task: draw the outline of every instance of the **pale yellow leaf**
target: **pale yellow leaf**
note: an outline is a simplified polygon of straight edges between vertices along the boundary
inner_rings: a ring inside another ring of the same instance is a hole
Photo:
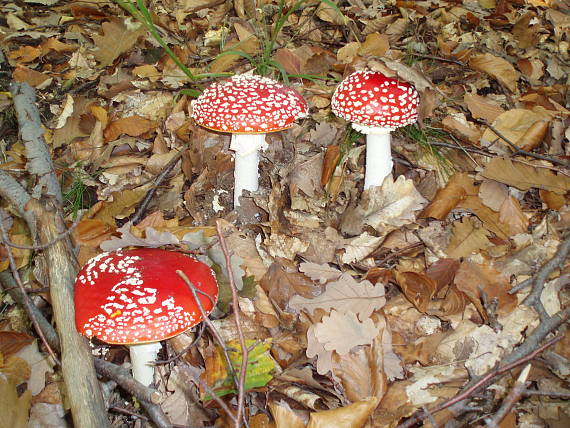
[[[491,234],[485,228],[478,224],[479,223],[476,219],[469,217],[463,217],[461,221],[455,221],[453,224],[453,234],[450,243],[446,250],[447,255],[452,258],[457,258],[466,257],[482,249],[486,248],[491,244],[487,237]]]
[[[340,312],[352,312],[358,315],[360,319],[366,319],[376,310],[380,308],[385,304],[386,300],[384,296],[384,287],[382,284],[374,285],[368,281],[357,282],[349,273],[343,273],[339,279],[333,282],[328,283],[324,292],[315,298],[309,299],[299,296],[293,296],[290,301],[289,306],[294,309],[299,310],[303,309],[312,314],[318,308],[328,311],[334,309]]]
[[[378,335],[379,329],[369,317],[364,322],[360,322],[355,314],[351,312],[343,313],[332,310],[329,316],[325,316],[320,323],[316,324],[314,332],[315,336],[327,351],[334,351],[340,355],[345,355],[355,346],[371,344],[373,339]]]

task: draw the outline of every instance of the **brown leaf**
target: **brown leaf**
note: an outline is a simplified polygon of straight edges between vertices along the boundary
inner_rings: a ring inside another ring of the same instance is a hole
[[[521,17],[517,21],[514,25],[512,29],[512,33],[515,39],[517,40],[519,48],[524,50],[534,46],[538,41],[538,33],[540,29],[539,25],[530,25],[532,19],[537,16],[532,12],[528,11]]]
[[[336,145],[332,145],[327,147],[324,158],[322,171],[321,176],[321,185],[324,186],[327,184],[334,172],[340,158],[340,146]]]
[[[423,218],[430,217],[440,220],[444,220],[452,209],[456,207],[459,202],[466,194],[465,188],[453,180],[453,176],[445,187],[438,190],[435,196],[429,205],[423,210],[419,216]]]
[[[527,151],[531,151],[540,145],[544,139],[546,135],[549,128],[549,122],[544,120],[540,120],[535,122],[530,126],[519,140],[517,145],[523,150]]]
[[[505,200],[509,195],[508,187],[503,184],[493,180],[484,180],[479,187],[478,195],[482,203],[493,210],[498,212]]]
[[[33,342],[34,338],[24,333],[15,332],[7,331],[0,331],[0,352],[7,358],[16,353],[21,349],[29,344]]]
[[[412,272],[400,272],[396,271],[395,273],[396,281],[404,293],[407,299],[421,312],[426,312],[431,301],[438,291],[438,286],[435,280],[422,273]]]
[[[260,284],[267,294],[270,299],[276,303],[283,309],[285,308],[292,296],[297,294],[307,298],[314,297],[320,294],[323,290],[322,286],[317,286],[306,276],[298,272],[294,263],[286,259],[281,258],[277,258],[269,268],[261,280]]]
[[[113,202],[108,202],[104,201],[100,203],[99,209],[96,213],[93,218],[98,219],[107,224],[115,227],[115,219],[120,219],[125,218],[132,214],[135,210],[140,201],[144,198],[146,191],[138,189],[133,190],[126,190],[113,193]]]
[[[500,114],[493,123],[493,127],[504,137],[510,142],[520,147],[522,144],[535,144],[537,138],[540,138],[540,133],[545,125],[543,124],[534,125],[535,122],[550,121],[552,116],[545,110],[537,111],[526,109],[513,109]],[[489,128],[484,131],[481,140],[491,142],[498,140],[502,146],[512,151],[512,148]],[[539,128],[532,129],[533,125]],[[529,133],[525,140],[525,134]]]
[[[332,427],[339,428],[361,428],[365,426],[371,414],[377,406],[378,402],[377,398],[370,398],[365,400],[354,403],[344,407],[334,409],[315,412],[310,414],[309,421],[307,428],[328,428]]]
[[[488,237],[490,234],[485,228],[481,226],[479,221],[471,217],[464,217],[459,221],[455,221],[453,224],[453,234],[449,244],[445,251],[449,257],[456,258],[466,257],[483,249],[487,248],[490,244]]]
[[[476,70],[486,73],[493,77],[508,88],[513,93],[517,91],[518,73],[511,64],[504,59],[490,54],[483,54],[472,56],[469,61],[469,65]]]
[[[276,50],[274,56],[274,60],[281,64],[287,73],[292,74],[301,74],[301,60],[294,52],[287,48],[280,48]]]
[[[476,215],[484,224],[486,228],[502,239],[507,239],[508,237],[507,230],[508,232],[508,226],[503,223],[500,219],[499,213],[494,211],[482,204],[481,200],[476,196],[466,196],[458,205],[459,208],[467,209]]]
[[[13,50],[8,53],[8,58],[12,61],[20,63],[20,64],[33,62],[35,60],[41,55],[41,49],[33,46],[21,46],[19,49]]]
[[[464,101],[471,113],[474,118],[482,118],[488,122],[493,123],[500,114],[504,112],[504,109],[502,108],[496,103],[484,97],[480,96],[475,93],[466,93],[464,96]]]
[[[7,427],[14,428],[24,428],[28,426],[30,402],[32,397],[31,391],[27,390],[21,395],[19,395],[15,384],[9,381],[4,377],[0,375],[0,395],[2,398],[0,401],[0,413],[2,416],[2,424]]]
[[[539,193],[540,197],[546,204],[548,208],[554,210],[558,210],[563,207],[566,203],[566,198],[559,194],[545,190],[541,189],[540,188]]]
[[[509,226],[508,227],[509,236],[528,232],[529,220],[522,210],[519,201],[512,196],[508,196],[505,200],[502,205],[499,212],[499,218],[502,223]]]
[[[481,132],[477,126],[466,119],[464,113],[458,113],[446,116],[442,121],[443,128],[456,135],[459,138],[473,145],[478,146],[481,138]]]
[[[46,74],[33,70],[27,67],[21,65],[17,65],[12,75],[12,76],[15,81],[28,83],[30,86],[37,87],[47,83],[48,79],[50,82],[52,78]]]
[[[446,258],[443,258],[431,264],[426,271],[426,275],[436,281],[438,291],[445,287],[451,284],[459,267],[460,263],[458,260]]]
[[[545,168],[536,168],[532,166],[515,162],[508,158],[493,158],[487,165],[484,171],[481,173],[484,177],[504,183],[522,190],[527,190],[533,187],[554,192],[562,195],[570,190],[570,177],[562,174],[557,174],[550,170]]]
[[[102,23],[102,35],[92,35],[93,40],[98,49],[92,51],[95,58],[100,64],[101,68],[112,64],[115,59],[132,48],[138,39],[145,31],[142,25],[134,31],[126,27],[122,20],[115,19],[115,20]]]
[[[373,56],[380,57],[384,56],[390,47],[388,36],[384,34],[376,33],[372,33],[367,35],[365,40],[360,46],[358,52],[359,56]]]
[[[498,299],[498,306],[497,311],[499,315],[503,316],[507,315],[514,310],[518,303],[516,295],[507,294],[510,287],[509,281],[499,272],[490,266],[486,265],[477,264],[467,261],[463,261],[456,274],[454,282],[458,289],[464,293],[474,305],[482,317],[487,320],[488,316],[487,312],[483,305],[483,293],[485,294],[487,303],[491,303],[494,299]]]
[[[157,125],[155,121],[152,121],[137,115],[135,115],[112,121],[106,128],[104,132],[105,141],[107,142],[116,140],[121,134],[124,134],[132,136],[140,136],[150,131],[155,129]]]

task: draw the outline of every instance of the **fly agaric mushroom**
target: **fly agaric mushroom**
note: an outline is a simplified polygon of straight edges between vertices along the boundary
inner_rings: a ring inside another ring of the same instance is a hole
[[[78,332],[90,338],[94,337],[104,342],[129,346],[133,377],[148,386],[153,382],[153,367],[147,363],[154,361],[160,349],[160,341],[173,337],[202,322],[202,314],[190,289],[176,271],[184,271],[200,295],[200,301],[205,314],[210,314],[217,300],[218,290],[215,275],[209,266],[189,256],[180,253],[158,249],[133,249],[101,254],[89,260],[78,273],[75,285],[75,321]]]
[[[234,207],[240,206],[239,199],[243,190],[256,191],[258,187],[259,150],[266,149],[265,134],[291,128],[296,119],[306,116],[308,112],[307,103],[297,91],[269,78],[256,75],[236,75],[229,79],[212,84],[194,101],[192,117],[199,125],[212,130],[232,134],[230,149],[235,151],[234,182]]]
[[[354,129],[366,135],[366,163],[364,189],[381,185],[385,177],[391,173],[392,167],[391,148],[390,143],[391,139],[390,134],[393,130],[416,122],[419,97],[418,93],[412,85],[386,76],[379,72],[367,70],[361,70],[353,73],[343,80],[334,92],[331,102],[332,110],[334,114],[351,122]]]

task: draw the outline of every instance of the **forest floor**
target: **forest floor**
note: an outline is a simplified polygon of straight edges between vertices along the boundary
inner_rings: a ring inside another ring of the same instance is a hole
[[[113,426],[197,427],[201,426],[300,427],[570,427],[569,255],[570,251],[570,6],[565,0],[342,0],[338,1],[162,0],[131,5],[131,14],[112,1],[19,0],[0,4],[0,180],[2,245],[0,255],[0,428],[89,426],[75,403],[89,391],[80,382],[89,376],[65,368],[91,360],[69,362],[69,337],[93,354],[103,394],[103,417]],[[163,342],[151,390],[133,381],[126,370],[129,357],[126,347],[80,338],[61,312],[72,308],[72,302],[54,289],[74,279],[64,277],[101,252],[130,247],[160,247],[191,253],[214,268],[220,285],[219,301],[207,329],[199,327]],[[229,135],[199,127],[192,118],[192,102],[211,82],[242,73],[262,74],[291,86],[306,99],[310,113],[288,130],[268,134],[259,167],[259,191],[244,194],[236,210],[233,201],[234,166]],[[421,96],[418,122],[392,132],[393,172],[381,185],[364,190],[365,137],[331,112],[331,96],[342,79],[364,68],[413,84]],[[70,231],[51,241],[45,216],[55,204]],[[64,240],[74,253],[61,263],[51,257]],[[15,82],[30,84],[37,96],[17,105],[24,87]],[[240,371],[243,340],[248,348],[247,371]],[[184,72],[164,50],[167,45],[187,68]],[[244,385],[230,374],[229,357]]]

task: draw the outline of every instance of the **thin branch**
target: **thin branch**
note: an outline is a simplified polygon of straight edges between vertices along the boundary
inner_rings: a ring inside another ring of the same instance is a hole
[[[29,246],[16,244],[10,241],[6,240],[2,243],[10,247],[27,250],[38,251],[43,250],[50,247],[56,243],[66,238],[72,234],[74,230],[78,225],[81,219],[81,215],[79,215],[69,227],[64,231],[59,234],[54,239],[49,242],[44,244],[40,244]]]
[[[233,366],[224,342],[203,308],[201,301],[197,294],[198,291],[183,271],[177,270],[176,272],[183,280],[191,291],[201,313],[203,321],[208,327],[220,345],[226,358],[226,362],[231,373],[235,373],[233,370]],[[204,382],[203,386],[207,387],[206,391],[227,413],[234,423],[238,424],[239,420],[236,415],[234,415],[226,404],[210,389],[208,385]],[[211,297],[205,293],[201,293],[204,294],[211,299]],[[232,375],[235,379],[235,374]]]
[[[225,240],[222,229],[222,225],[219,219],[216,223],[216,227],[221,249],[225,257],[226,266],[232,295],[232,304],[234,311],[235,323],[242,353],[242,361],[239,379],[238,398],[238,404],[236,428],[240,428],[244,410],[245,388],[245,382],[247,371],[248,354],[249,353],[241,326],[240,308],[239,307],[238,295],[233,276],[230,255]]]
[[[22,301],[26,307],[27,312],[30,316],[30,319],[37,333],[48,352],[54,361],[58,366],[62,365],[56,354],[48,342],[41,327],[38,322],[31,307],[33,304],[27,295],[19,274],[12,250],[9,246],[6,246],[6,251],[8,256],[10,268],[14,279],[24,297]],[[0,214],[0,228],[2,243],[5,244],[8,240],[8,235],[4,223],[1,219],[5,216]],[[0,210],[0,211],[4,212],[4,210]]]
[[[131,223],[135,225],[141,221],[148,207],[156,192],[161,184],[167,177],[174,168],[184,153],[189,148],[184,148],[175,155],[167,164],[164,168],[162,172],[153,180],[153,184],[146,194],[141,203],[138,207],[135,213],[131,219]]]
[[[493,126],[484,122],[483,123],[501,139],[507,143],[513,150],[513,156],[521,155],[535,158],[536,159],[545,160],[554,164],[560,166],[567,168],[570,166],[567,162],[551,157],[531,152],[526,151],[522,149],[512,142]]]
[[[518,401],[522,398],[527,386],[527,379],[531,368],[531,364],[528,364],[522,371],[510,392],[504,400],[499,409],[492,418],[487,418],[485,421],[490,428],[496,428],[512,409]]]
[[[433,414],[448,408],[463,401],[481,388],[487,385],[492,379],[517,367],[529,361],[549,347],[558,342],[563,337],[555,337],[530,353],[519,358],[512,362],[490,371],[482,377],[454,397],[440,404],[429,410],[430,413]],[[427,418],[427,414],[425,412],[421,411],[396,427],[399,428],[409,428]]]
[[[543,265],[533,277],[532,283],[532,291],[522,303],[528,306],[531,306],[540,301],[540,297],[550,274],[557,268],[561,269],[570,253],[570,235],[560,243],[555,256]]]

